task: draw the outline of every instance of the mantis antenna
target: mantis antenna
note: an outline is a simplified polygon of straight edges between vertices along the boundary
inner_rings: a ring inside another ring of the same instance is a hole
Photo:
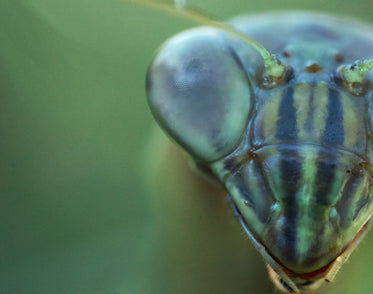
[[[369,60],[361,61],[357,61],[353,64],[352,65],[344,66],[342,70],[344,78],[349,82],[361,82],[367,72],[373,69],[373,59],[367,59]]]
[[[193,20],[198,23],[208,25],[232,34],[238,37],[249,45],[256,49],[262,57],[264,62],[264,80],[269,84],[276,84],[276,81],[282,80],[287,71],[287,67],[278,60],[275,55],[270,53],[259,43],[250,37],[226,23],[215,20],[192,8],[186,6],[186,0],[175,0],[174,2],[170,3],[158,0],[124,0],[124,1],[142,5],[164,11],[171,14],[177,14],[187,19]]]
[[[338,70],[343,83],[346,88],[349,92],[355,95],[360,95],[363,93],[362,86],[363,81],[366,73],[373,69],[373,59],[369,59],[362,61],[358,60],[352,64],[348,65],[342,65]]]

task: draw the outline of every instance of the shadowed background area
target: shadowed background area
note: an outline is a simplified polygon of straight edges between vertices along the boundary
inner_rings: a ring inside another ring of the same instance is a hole
[[[45,0],[21,1],[5,1],[0,1],[0,254],[0,293],[12,294],[87,293],[175,293],[175,289],[167,291],[167,285],[154,288],[153,250],[158,245],[157,232],[158,227],[154,219],[153,202],[150,198],[145,175],[154,164],[147,161],[146,149],[154,123],[146,104],[144,82],[147,66],[159,45],[174,34],[195,24],[170,15],[118,1],[80,0],[49,1]],[[191,0],[190,4],[224,20],[246,11],[251,13],[283,9],[309,9],[346,15],[373,23],[371,0],[343,1],[339,0],[317,1],[218,1],[209,0],[201,2]],[[333,284],[315,293],[369,293],[373,286],[371,265],[373,261],[373,233],[370,233]],[[259,264],[257,273],[241,273],[249,277],[259,275],[263,284],[262,293],[271,293],[273,288],[258,255],[251,249],[253,260]],[[177,293],[193,293],[186,283]],[[218,287],[210,293],[227,293]],[[172,181],[165,181],[165,185],[175,188]]]

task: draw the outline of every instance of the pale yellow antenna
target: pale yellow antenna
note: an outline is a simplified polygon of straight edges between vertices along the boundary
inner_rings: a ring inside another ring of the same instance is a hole
[[[139,4],[161,10],[173,14],[177,14],[187,19],[189,19],[201,24],[209,25],[229,33],[235,35],[258,51],[264,60],[264,76],[265,82],[271,89],[271,83],[275,85],[277,81],[283,79],[287,71],[287,67],[280,62],[274,55],[270,53],[259,43],[250,37],[226,23],[217,21],[196,10],[186,6],[186,0],[176,0],[171,3],[158,0],[121,0],[124,1]]]
[[[364,61],[356,60],[353,64],[347,65],[342,65],[338,70],[343,83],[346,89],[351,93],[355,95],[359,95],[363,94],[362,84],[365,76],[367,72],[373,69],[373,59],[369,59]]]

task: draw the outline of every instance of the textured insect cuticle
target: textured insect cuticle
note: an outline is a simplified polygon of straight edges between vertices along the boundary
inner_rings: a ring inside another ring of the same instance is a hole
[[[310,73],[317,73],[321,71],[322,71],[322,67],[318,64],[317,63],[313,63],[307,66],[306,67],[306,71]]]
[[[363,85],[364,75],[366,74],[360,74],[362,73],[357,70],[356,64],[352,64],[354,65],[342,65],[338,67],[333,76],[335,82],[346,91],[351,94],[355,96],[361,96],[365,94],[365,91]]]
[[[325,18],[325,24],[332,24],[332,29],[323,26],[310,17],[302,15],[285,15],[283,22],[292,17],[304,27],[295,40],[279,35],[279,44],[268,42],[276,39],[278,31],[255,35],[260,28],[250,22],[233,21],[231,26],[210,20],[181,6],[184,12],[227,33],[232,33],[236,38],[224,38],[214,29],[196,30],[196,41],[203,42],[198,36],[210,37],[213,44],[209,43],[205,50],[186,50],[187,46],[177,46],[175,51],[183,49],[168,73],[159,85],[159,89],[168,90],[157,94],[160,102],[170,91],[169,102],[177,106],[175,113],[187,114],[187,123],[181,121],[179,130],[181,134],[198,118],[203,117],[210,125],[202,121],[202,127],[188,128],[188,140],[194,144],[195,134],[200,135],[205,140],[196,147],[210,146],[220,150],[226,143],[219,138],[231,133],[232,125],[238,125],[235,113],[244,113],[237,142],[210,160],[200,161],[211,167],[209,171],[226,189],[231,198],[232,206],[242,225],[275,274],[269,275],[277,288],[286,293],[298,293],[299,289],[316,289],[323,282],[332,280],[339,265],[347,258],[342,252],[356,232],[345,229],[366,217],[365,205],[371,201],[369,197],[372,184],[371,150],[367,147],[370,140],[371,121],[367,119],[368,112],[364,95],[370,87],[365,73],[373,68],[373,61],[355,61],[360,53],[342,55],[346,48],[338,45],[339,21],[334,25],[332,18]],[[211,75],[189,70],[186,75],[174,72],[173,67],[184,60],[185,52],[205,57],[211,71]],[[176,74],[178,80],[186,79],[189,83],[186,90],[168,82]],[[243,34],[254,35],[279,57],[266,51],[257,41]],[[220,54],[221,40],[228,43],[229,55]],[[225,104],[227,93],[225,89],[241,91],[231,91],[234,103]],[[292,26],[282,32],[294,36]],[[191,155],[197,157],[192,147],[188,149],[184,147]],[[198,113],[199,106],[206,106],[205,112]],[[341,29],[341,45],[345,37]],[[201,48],[193,42],[192,49]],[[315,41],[308,36],[311,31]],[[154,80],[159,79],[159,75],[154,74]],[[243,100],[234,97],[250,97]],[[346,65],[338,64],[345,60]],[[185,104],[191,109],[188,113]]]
[[[338,53],[336,55],[335,53],[334,60],[334,61],[338,63],[343,62],[344,58],[342,54]]]
[[[284,289],[290,293],[294,293],[294,291],[283,279],[279,279],[279,283],[284,287]]]
[[[292,56],[292,55],[288,50],[284,50],[286,51],[283,51],[282,56],[286,57],[287,58],[293,57]]]
[[[359,59],[352,64],[346,65],[341,65],[337,70],[335,76],[338,83],[348,92],[353,95],[358,96],[363,96],[366,92],[364,85],[365,77],[367,72],[373,69],[373,58],[368,60],[360,61]]]
[[[261,78],[262,82],[258,83],[260,87],[264,89],[269,90],[273,89],[277,87],[285,84],[290,81],[293,77],[293,68],[290,66],[286,64],[281,63],[276,56],[276,64],[268,65],[264,68],[263,75],[262,73]]]

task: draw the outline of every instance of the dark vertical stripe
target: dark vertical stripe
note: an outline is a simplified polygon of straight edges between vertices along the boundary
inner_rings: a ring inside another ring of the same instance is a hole
[[[320,153],[317,163],[316,188],[316,193],[315,195],[317,203],[328,205],[329,202],[333,195],[331,195],[334,182],[337,164],[337,158],[335,153]],[[333,89],[329,89],[327,109],[328,115],[326,121],[325,129],[322,138],[322,142],[328,144],[343,144],[344,140],[343,115],[343,107],[340,100],[339,92]]]
[[[280,140],[286,140],[284,141],[295,140],[297,137],[297,128],[296,109],[294,106],[294,91],[293,87],[289,87],[284,90],[281,102],[278,110],[278,114],[279,118],[277,122],[276,138]]]
[[[256,216],[259,221],[264,224],[268,221],[271,211],[271,207],[275,200],[273,193],[269,187],[263,168],[260,162],[252,161],[253,162],[243,164],[243,168],[234,176],[234,186],[238,189],[241,196],[244,201],[245,205],[251,208],[252,211]]]
[[[350,226],[352,221],[353,221],[356,213],[356,208],[358,203],[355,203],[357,199],[357,191],[360,187],[361,184],[364,184],[364,178],[362,177],[352,175],[352,176],[346,184],[343,190],[343,194],[335,206],[340,216],[340,226],[343,228]]]
[[[289,259],[292,260],[296,257],[296,246],[297,224],[298,211],[296,195],[301,173],[301,163],[294,157],[298,157],[296,149],[292,150],[279,150],[281,155],[280,166],[281,185],[283,197],[283,214],[286,219],[284,223],[282,238],[284,239],[279,243],[286,247],[286,251]],[[296,109],[294,105],[294,91],[293,87],[289,87],[284,90],[278,113],[279,118],[277,122],[276,138],[283,141],[296,141],[298,136],[296,112]]]
[[[327,144],[343,144],[344,140],[343,116],[343,107],[340,98],[339,91],[333,89],[329,89],[328,101],[327,108],[328,114],[325,128],[323,136],[322,141]]]
[[[315,107],[314,102],[314,89],[316,85],[317,84],[310,84],[310,90],[309,101],[309,105],[308,110],[306,123],[305,127],[306,129],[309,133],[312,132],[313,128],[314,116]]]
[[[290,260],[294,260],[297,255],[297,247],[296,240],[297,230],[298,204],[297,195],[302,173],[302,163],[300,158],[296,149],[292,150],[285,150],[281,152],[281,160],[280,167],[282,188],[284,209],[283,214],[286,220],[283,229],[283,237],[287,248],[286,251]]]
[[[253,162],[248,176],[254,177],[255,175],[255,179],[258,188],[255,192],[255,197],[257,205],[257,216],[263,223],[267,222],[270,216],[271,210],[271,205],[275,202],[275,198],[268,182],[267,176],[264,171],[263,164],[259,162]]]
[[[316,189],[315,195],[316,203],[323,205],[329,205],[333,195],[331,195],[333,187],[337,165],[337,159],[335,153],[330,153],[320,152],[316,163],[317,167],[317,172],[315,181]]]

